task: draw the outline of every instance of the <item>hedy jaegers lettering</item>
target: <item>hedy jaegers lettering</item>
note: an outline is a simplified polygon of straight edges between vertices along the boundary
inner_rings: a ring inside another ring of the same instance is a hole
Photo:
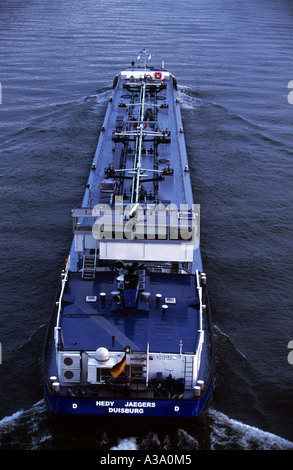
[[[124,405],[123,407],[114,407],[115,401],[109,401],[111,400],[107,401],[96,401],[96,406],[103,407],[108,407],[108,413],[129,414],[143,414],[144,412],[144,408],[152,408],[156,407],[156,403],[154,402],[137,402],[127,401]]]
[[[156,403],[154,402],[137,402],[127,401],[124,406],[125,406],[125,408],[131,407],[129,408],[145,408],[152,407],[150,408],[156,407]],[[115,401],[96,401],[96,406],[107,407],[113,407],[115,403]]]

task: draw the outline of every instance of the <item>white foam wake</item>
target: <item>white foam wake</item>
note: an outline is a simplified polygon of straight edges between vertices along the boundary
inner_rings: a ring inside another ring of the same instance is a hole
[[[194,91],[188,87],[184,86],[179,86],[178,89],[178,96],[181,107],[181,108],[186,109],[196,109],[200,107],[202,103],[202,100],[198,97],[196,95]]]
[[[113,446],[110,450],[120,450],[118,451],[125,450],[138,450],[138,447],[137,442],[135,437],[131,437],[129,438],[119,439],[118,442],[117,446]]]
[[[226,449],[229,450],[235,449],[242,450],[293,450],[293,443],[272,433],[264,431],[256,427],[248,425],[228,417],[223,413],[210,409],[209,414],[213,421],[211,434],[210,435],[210,450]]]
[[[3,418],[0,422],[0,436],[2,432],[9,427],[10,429],[20,418],[23,414],[24,412],[23,410],[19,410],[11,415],[12,416],[7,416]]]
[[[24,410],[22,409],[9,416],[4,417],[0,422],[0,447],[5,446],[10,449],[27,450],[36,450],[41,448],[45,441],[49,441],[52,437],[48,429],[43,429],[41,424],[46,410],[46,405],[44,400],[41,400],[34,404],[30,409]]]
[[[201,443],[201,436],[190,435],[186,430],[178,429],[176,435],[168,435],[167,429],[164,438],[159,438],[156,433],[150,432],[142,438],[135,437],[119,438],[117,444],[111,443],[108,438],[104,443],[108,443],[111,451],[122,450],[132,451],[142,449],[150,449],[171,450],[175,448],[181,450],[200,450],[203,444],[206,450],[293,450],[293,443],[277,435],[243,423],[211,408],[207,414],[209,424],[205,431],[206,435],[205,444]],[[52,448],[53,437],[44,422],[44,415],[46,408],[45,401],[41,400],[28,410],[20,410],[0,420],[0,444],[8,443],[9,448],[26,449],[34,450],[46,448]],[[97,442],[98,447],[103,443]]]

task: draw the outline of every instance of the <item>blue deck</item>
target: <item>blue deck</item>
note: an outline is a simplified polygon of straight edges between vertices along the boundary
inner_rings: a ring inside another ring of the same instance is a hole
[[[94,350],[101,346],[106,347],[109,351],[123,349],[128,345],[135,351],[146,351],[148,342],[151,352],[179,352],[179,342],[183,341],[183,353],[194,352],[196,347],[198,324],[198,304],[193,276],[180,274],[146,273],[146,290],[151,293],[149,301],[140,300],[135,310],[122,308],[113,301],[111,294],[118,273],[104,272],[97,275],[95,280],[85,282],[82,278],[80,273],[71,273],[68,288],[63,297],[63,304],[62,327],[64,338],[64,346],[72,350]],[[162,306],[166,297],[176,298],[176,304],[168,304],[167,314],[162,312]],[[93,303],[86,302],[86,296],[97,296],[97,302]],[[104,304],[100,301],[100,292],[106,293],[106,300]],[[162,301],[158,304],[156,300],[156,293],[162,293]]]

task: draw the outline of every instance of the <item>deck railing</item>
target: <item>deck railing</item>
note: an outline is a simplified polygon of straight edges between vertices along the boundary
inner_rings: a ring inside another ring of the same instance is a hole
[[[203,318],[203,314],[206,310],[206,306],[203,302],[203,291],[202,282],[205,278],[205,273],[200,274],[198,270],[196,272],[196,284],[199,300],[199,326],[198,331],[199,335],[196,350],[195,368],[198,375],[199,366],[200,367],[202,347],[204,342]]]
[[[57,350],[60,344],[62,340],[61,335],[61,313],[62,299],[67,280],[68,280],[68,275],[70,263],[70,256],[68,256],[65,268],[62,272],[61,275],[61,285],[60,294],[57,302],[56,303],[57,308],[58,306],[57,313],[56,324],[54,332],[55,346]]]

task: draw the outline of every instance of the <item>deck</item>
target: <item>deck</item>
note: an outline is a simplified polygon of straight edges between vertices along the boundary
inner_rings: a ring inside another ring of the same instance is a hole
[[[193,353],[196,347],[198,324],[198,301],[195,288],[194,276],[171,273],[155,273],[145,272],[145,290],[150,293],[149,300],[143,300],[140,296],[136,309],[125,308],[114,300],[112,293],[116,291],[116,281],[117,273],[109,272],[97,273],[95,280],[89,281],[82,280],[81,273],[71,273],[67,289],[64,293],[63,298],[62,329],[63,333],[64,349],[77,350],[94,350],[101,346],[106,347],[109,351],[124,349],[128,344],[133,351],[146,351],[148,343],[150,351],[164,353],[179,352],[179,345],[182,340],[184,353]],[[162,306],[167,298],[175,299],[175,303],[168,303],[167,312],[163,312]],[[156,299],[156,294],[161,294],[162,298],[159,303]],[[105,300],[101,300],[100,296],[101,292],[105,294]]]

